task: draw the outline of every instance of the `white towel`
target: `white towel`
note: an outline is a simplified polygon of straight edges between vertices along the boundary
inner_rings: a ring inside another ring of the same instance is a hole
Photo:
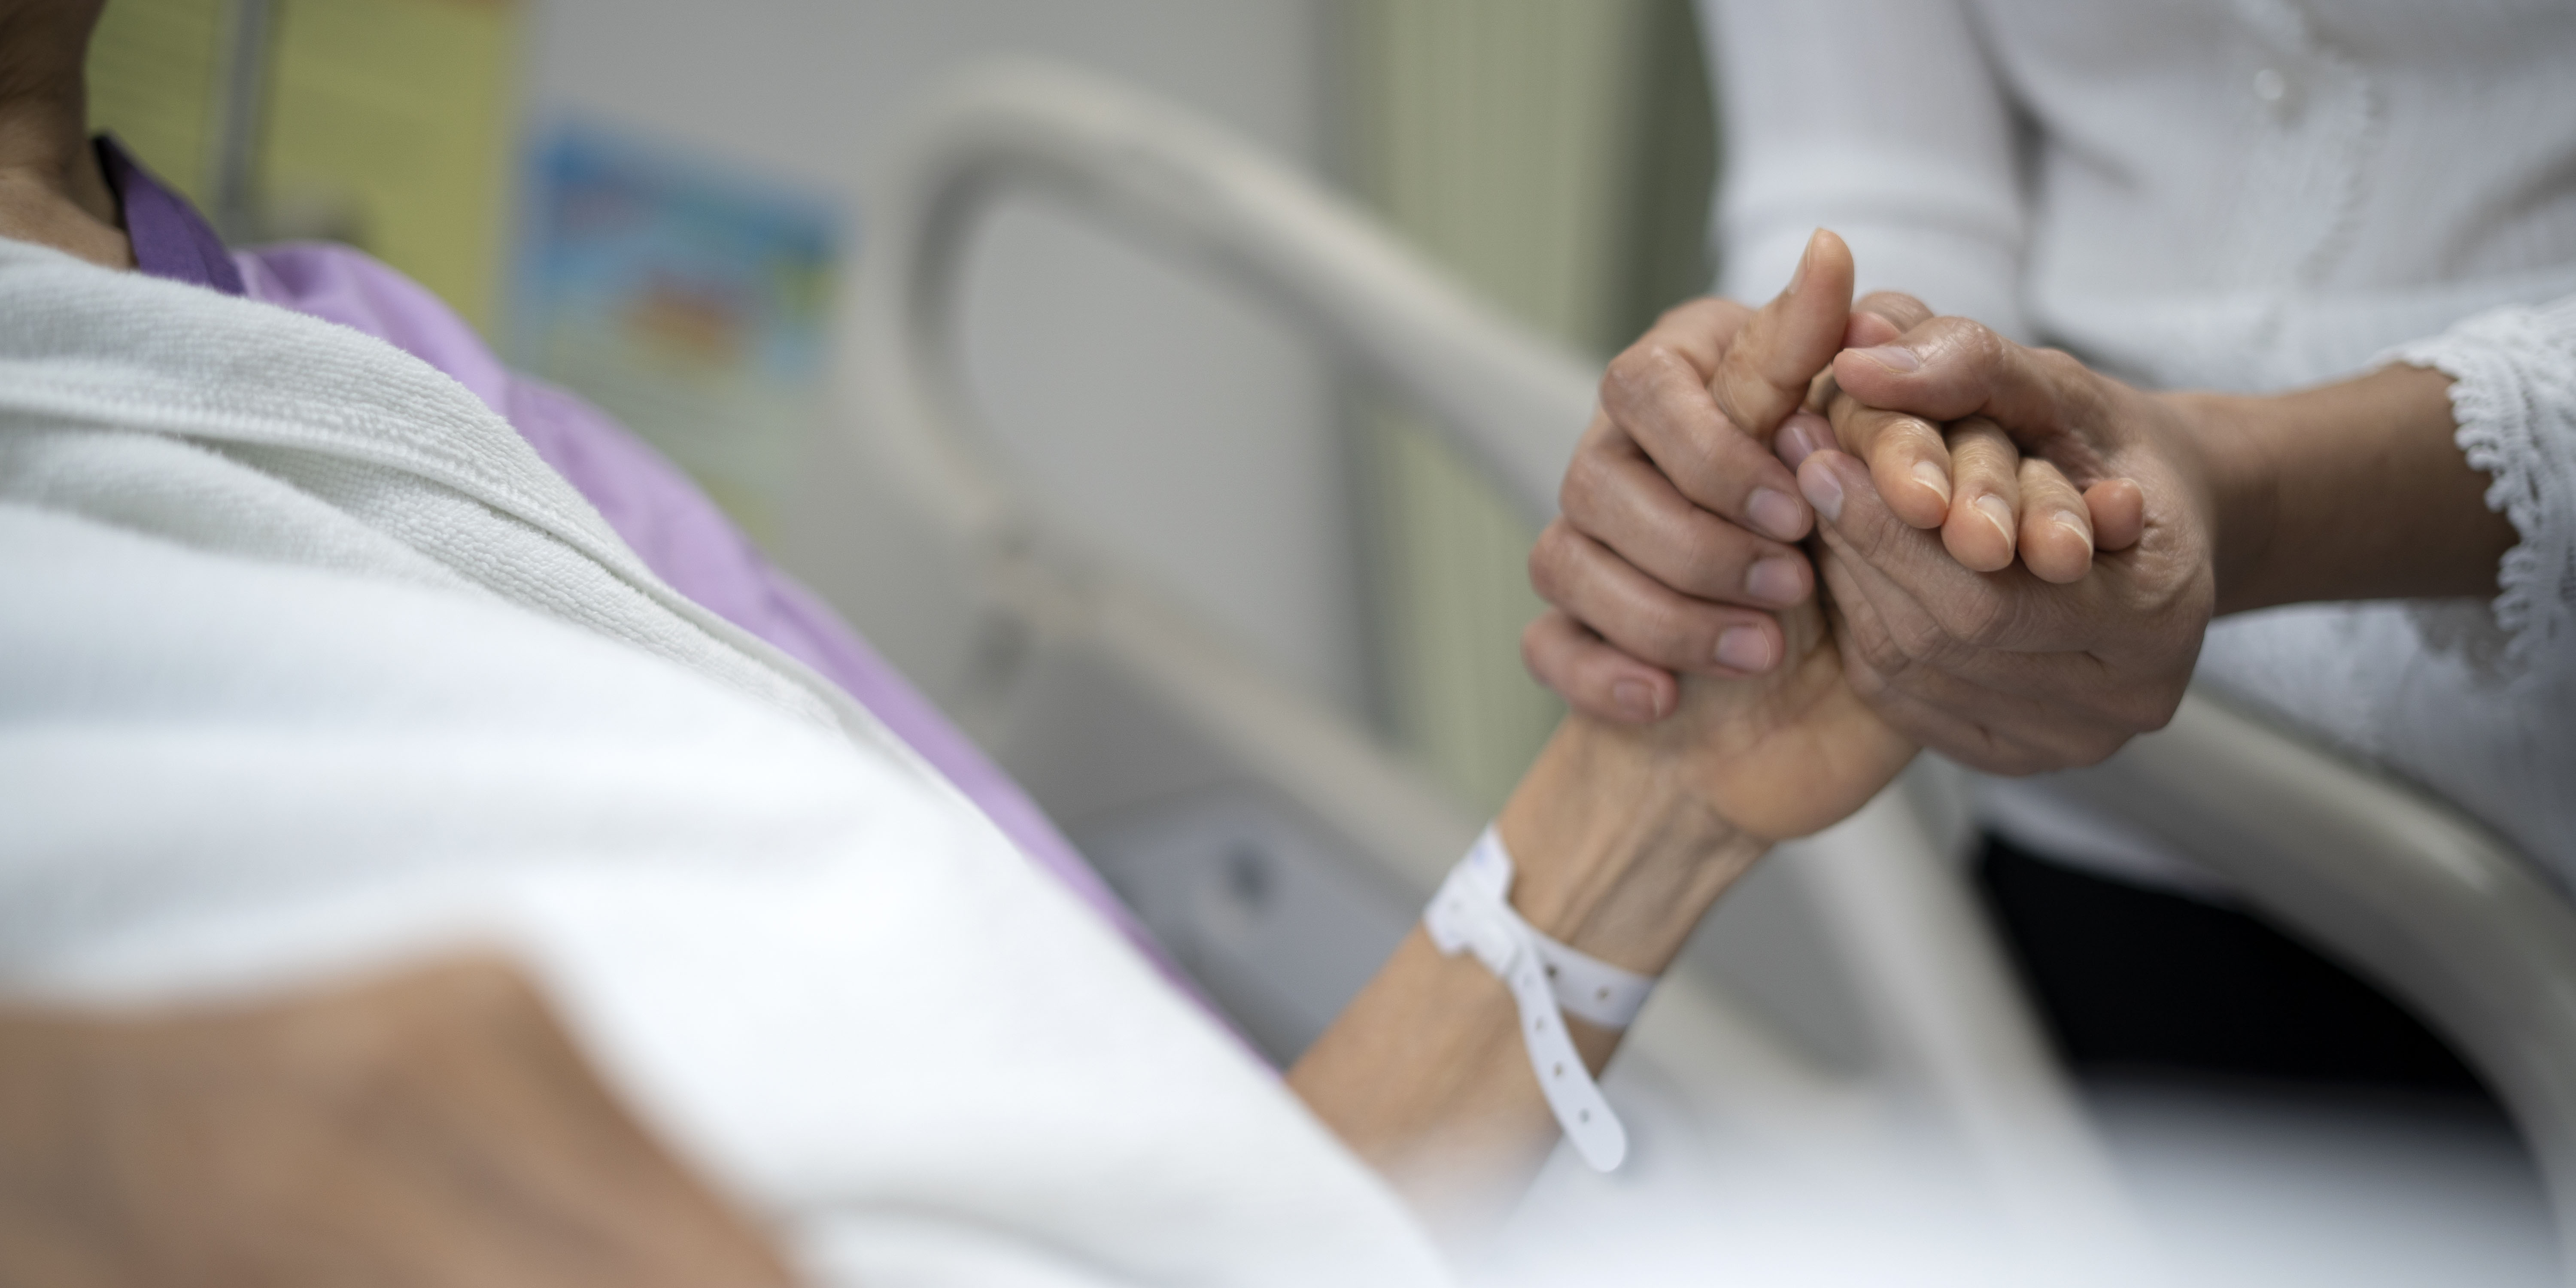
[[[1439,1262],[1394,1198],[1284,1091],[873,719],[820,680],[660,585],[503,422],[445,377],[379,342],[311,319],[0,240],[0,987],[109,1001],[269,985],[469,943],[497,943],[530,964],[608,1074],[678,1146],[774,1222],[818,1277],[870,1284],[1437,1282]]]

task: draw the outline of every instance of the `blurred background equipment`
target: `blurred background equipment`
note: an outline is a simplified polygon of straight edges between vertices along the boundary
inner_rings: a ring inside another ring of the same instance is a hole
[[[1717,139],[1694,13],[1686,0],[1385,0],[1343,7],[1340,55],[1349,96],[1348,180],[1408,241],[1521,321],[1575,350],[1605,359],[1643,331],[1660,310],[1708,289],[1707,221]],[[1365,395],[1353,403],[1381,715],[1385,728],[1461,797],[1486,810],[1498,806],[1563,709],[1520,665],[1518,631],[1543,607],[1528,587],[1525,559],[1534,530],[1413,415]]]
[[[775,539],[781,498],[792,485],[797,451],[813,432],[824,353],[826,307],[843,223],[827,204],[652,143],[577,124],[557,126],[531,149],[513,294],[511,350],[522,368],[582,392],[687,470],[757,540]]]

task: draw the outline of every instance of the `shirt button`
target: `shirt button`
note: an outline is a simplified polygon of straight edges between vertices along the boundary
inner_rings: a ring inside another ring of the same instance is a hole
[[[2287,78],[2276,68],[2266,67],[2256,72],[2252,79],[2252,88],[2256,97],[2267,105],[2279,106],[2285,98],[2288,90]]]

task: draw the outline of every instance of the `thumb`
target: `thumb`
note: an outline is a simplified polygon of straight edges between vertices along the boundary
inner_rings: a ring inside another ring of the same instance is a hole
[[[1721,411],[1740,429],[1766,442],[1780,422],[1804,403],[1814,378],[1829,365],[1842,346],[1849,318],[1855,269],[1848,246],[1833,232],[1819,228],[1811,237],[1787,288],[1748,321],[1723,354],[1709,387]]]
[[[1838,388],[1868,407],[1942,423],[1983,415],[2003,430],[2024,455],[2048,460],[2078,487],[2089,488],[2124,474],[2117,462],[2136,438],[2132,417],[2120,409],[2131,391],[2060,350],[2026,348],[1964,318],[1940,317],[1918,326],[1891,344],[1843,351],[1832,363]],[[2105,498],[2115,502],[2096,524],[2096,535],[2114,540],[2137,525],[2126,520],[2125,498]]]
[[[2106,410],[2098,376],[2063,352],[2026,348],[1965,317],[1937,317],[1878,347],[1851,349],[1831,360],[1838,387],[1871,408],[1914,415],[1939,424],[1977,415],[1992,419],[2027,450],[2049,435],[2102,422]]]

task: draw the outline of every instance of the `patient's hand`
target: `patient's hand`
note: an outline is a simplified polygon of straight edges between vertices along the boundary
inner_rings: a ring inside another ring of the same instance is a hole
[[[1911,757],[1913,746],[1852,695],[1819,607],[1803,596],[1776,621],[1761,616],[1773,653],[1754,675],[1692,676],[1675,687],[1667,721],[1640,727],[1570,715],[1506,803],[1496,828],[1518,865],[1511,903],[1542,932],[1636,973],[1660,974],[1714,900],[1776,839],[1813,832],[1858,809]],[[1352,1148],[1380,1169],[1438,1229],[1476,1232],[1505,1211],[1556,1137],[1506,991],[1473,956],[1444,957],[1418,929],[1290,1074],[1290,1084]],[[1839,241],[1820,235],[1798,287],[1731,332],[1727,350],[1669,360],[1716,375],[1686,378],[1701,393],[1697,414],[1726,414],[1764,436],[1808,395],[1808,383],[1845,337],[1851,272]],[[1608,1058],[1618,1035],[1571,1022],[1567,1032],[1594,1068]],[[1661,477],[1641,446],[1606,454],[1615,468]]]
[[[753,1229],[655,1144],[600,1083],[536,994],[507,966],[471,961],[317,995],[251,1006],[116,1017],[51,1009],[0,1008],[0,1283],[340,1285],[783,1285],[792,1277]]]
[[[1673,717],[1649,726],[1600,725],[1593,737],[1625,743],[1681,782],[1725,822],[1765,842],[1805,837],[1839,822],[1868,802],[1911,759],[1917,745],[1860,698],[1846,680],[1843,657],[1818,606],[1811,602],[1780,615],[1791,661],[1766,675],[1737,679],[1692,676],[1682,680],[1680,709]]]
[[[1758,312],[1728,300],[1702,299],[1675,308],[1611,363],[1601,387],[1600,410],[1576,449],[1561,491],[1562,517],[1545,530],[1529,558],[1533,584],[1559,609],[1524,635],[1524,654],[1533,672],[1585,711],[1610,719],[1646,722],[1672,713],[1679,698],[1674,672],[1736,676],[1766,672],[1787,655],[1774,612],[1808,601],[1816,582],[1800,540],[1810,532],[1813,517],[1798,495],[1791,467],[1772,452],[1774,431],[1824,444],[1831,431],[1817,415],[1797,413],[1851,327],[1851,257],[1837,236],[1819,231],[1789,288]],[[1863,302],[1894,313],[1895,321],[1874,317],[1875,335],[1891,335],[1930,312],[1902,296]]]
[[[1507,802],[1495,826],[1518,868],[1510,902],[1541,932],[1635,973],[1661,975],[1714,902],[1778,839],[1814,832],[1857,810],[1893,779],[1915,747],[1853,695],[1819,609],[1812,602],[1782,615],[1790,661],[1759,677],[1685,679],[1675,715],[1649,726],[1610,724],[1575,713],[1566,719]],[[1418,927],[1333,1025],[1290,1070],[1289,1084],[1351,1148],[1383,1173],[1437,1232],[1451,1241],[1475,1242],[1509,1211],[1559,1134],[1519,1036],[1519,1016],[1502,985],[1472,955],[1442,956]],[[1571,1020],[1567,1034],[1596,1073],[1616,1048],[1620,1034]]]
[[[2025,349],[1966,319],[1939,317],[1886,346],[1839,355],[1835,368],[1845,396],[1833,413],[1846,441],[1867,441],[1877,425],[1974,417],[2062,469],[2058,487],[2032,501],[2070,526],[2090,522],[2116,550],[2071,579],[2046,579],[2020,567],[1980,574],[1962,566],[1881,500],[1854,459],[1822,452],[1801,466],[1801,482],[1828,518],[1821,533],[1843,651],[1853,684],[1895,723],[1950,757],[1991,773],[2030,773],[2098,762],[2136,734],[2165,724],[2179,704],[2218,597],[2214,561],[2217,497],[2192,398],[2144,393],[2090,371],[2064,353]]]
[[[1755,530],[1794,538],[1804,533],[1809,512],[1786,513],[1772,496],[1780,475],[1821,447],[1837,447],[1861,460],[1888,513],[1909,528],[1938,534],[1950,557],[1967,570],[1992,573],[2019,564],[2045,582],[2081,580],[2096,549],[2119,550],[2137,538],[2136,489],[2078,492],[2052,460],[2023,458],[2010,437],[1984,418],[1949,424],[1897,413],[1851,414],[1858,405],[1838,391],[1828,365],[1838,348],[1884,345],[1932,316],[1918,300],[1892,293],[1873,295],[1842,315],[1852,279],[1851,257],[1839,239],[1819,231],[1789,289],[1756,315],[1726,300],[1701,300],[1674,310],[1612,364],[1595,422],[1579,445],[1562,490],[1563,517],[1543,533],[1531,556],[1532,584],[1557,609],[1524,634],[1524,657],[1532,673],[1580,710],[1604,720],[1643,723],[1667,716],[1678,702],[1677,674],[1728,676],[1762,672],[1788,655],[1770,612],[1807,600],[1813,573],[1800,551]],[[1839,332],[1814,325],[1829,316],[1847,316]]]

